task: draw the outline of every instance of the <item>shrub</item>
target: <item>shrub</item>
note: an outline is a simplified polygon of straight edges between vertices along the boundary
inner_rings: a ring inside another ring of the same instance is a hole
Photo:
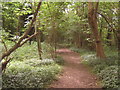
[[[13,54],[12,52],[12,56],[14,57],[14,60],[21,61],[33,58],[38,58],[39,57],[38,54],[37,49],[37,45],[35,41],[34,43],[30,45],[27,43],[22,47],[18,48]]]
[[[109,66],[114,65],[118,65],[118,61],[117,57],[109,57],[105,59],[101,59],[97,58],[94,54],[92,55],[86,55],[88,56],[85,55],[81,56],[83,60],[83,62],[87,62],[85,63],[92,67],[95,67],[97,65],[101,65],[106,66],[104,65]]]
[[[103,86],[105,88],[118,88],[118,87],[120,84],[118,76],[118,66],[110,66],[101,71],[99,75],[101,80],[102,80]]]
[[[53,59],[44,59],[40,60],[36,59],[29,59],[31,60],[26,60],[25,63],[35,67],[43,65],[49,65],[55,63]]]
[[[100,59],[96,57],[94,53],[90,54],[91,53],[87,53],[83,51],[84,55],[83,53],[82,56],[81,56],[83,60],[82,61],[83,63],[89,65],[91,68],[92,66],[92,71],[98,75],[99,75],[100,78],[103,85],[103,88],[118,88],[118,87],[120,84],[119,80],[118,79],[118,55],[116,51],[115,50],[111,50],[109,48],[106,52],[107,54],[107,58],[104,59]]]
[[[118,57],[114,56],[109,56],[108,58],[104,60],[107,65],[110,66],[114,65],[118,65]]]
[[[81,57],[84,61],[95,60],[96,58],[95,54],[84,54],[86,55],[82,55]]]
[[[71,46],[71,44],[67,43],[61,43],[63,44],[58,44],[57,47],[60,48],[70,48]]]
[[[93,72],[97,74],[99,74],[101,71],[102,70],[106,68],[108,66],[104,64],[100,65],[97,65],[93,68]]]
[[[71,49],[71,50],[78,53],[85,52],[85,50],[84,49],[74,48],[73,47],[69,49]]]
[[[96,57],[95,54],[85,55],[87,54],[81,56],[83,60],[82,62],[88,65],[89,65],[89,66],[94,68],[95,66],[98,70],[98,67],[103,67],[99,65],[104,65],[102,66],[106,65],[105,59],[104,61]]]
[[[52,59],[43,59],[42,61],[41,59],[41,64],[46,65],[48,65],[54,63],[54,60]]]
[[[54,61],[58,64],[60,65],[64,65],[64,61],[62,57],[61,56],[57,56]]]
[[[91,52],[91,51],[87,49],[77,48],[72,47],[71,49],[70,47],[71,50],[75,52],[80,53],[80,55],[85,55],[87,56],[88,54],[94,54],[94,52]],[[87,55],[86,55],[86,54],[87,54]]]
[[[29,43],[27,43],[22,47],[18,48],[14,53],[12,53],[13,58],[14,56],[14,60],[15,60],[19,61],[17,60],[21,61],[35,58],[39,59],[39,57],[37,47],[37,43],[35,42],[33,42],[30,46]],[[52,48],[49,44],[45,43],[41,43],[42,47],[42,57],[43,59],[48,58],[50,59],[52,57],[51,53],[53,52],[53,46]]]
[[[43,65],[37,66],[32,65],[28,64],[25,62],[15,61],[17,62],[11,62],[10,66],[7,69],[5,73],[3,73],[3,82],[2,80],[3,84],[3,88],[43,88],[45,87],[53,81],[54,78],[55,80],[56,75],[60,72],[61,68],[60,66],[54,63],[49,65]],[[36,62],[36,65],[37,65],[38,61],[37,63],[34,59],[34,65]]]
[[[47,58],[51,58],[53,54],[54,49],[50,44],[46,43],[42,43],[42,57]]]
[[[58,64],[58,63],[61,64],[63,62],[61,58],[62,57],[57,57],[55,60],[51,59],[51,55],[48,53],[52,52],[52,50],[53,48],[49,45],[45,43],[42,43],[43,48],[42,52],[42,56],[43,60],[39,60],[38,58],[39,58],[37,50],[37,44],[35,41],[34,43],[30,45],[27,42],[22,48],[18,48],[14,53],[13,51],[12,56],[14,56],[14,58],[10,64],[9,63],[5,73],[2,74],[3,79],[2,84],[3,84],[3,88],[42,88],[46,87],[55,79],[57,74],[60,72],[61,68]],[[8,47],[10,47],[14,44],[10,44],[10,46]],[[50,59],[45,59],[46,57]]]

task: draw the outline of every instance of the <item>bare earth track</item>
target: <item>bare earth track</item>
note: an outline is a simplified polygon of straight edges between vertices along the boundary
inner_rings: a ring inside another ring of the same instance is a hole
[[[88,68],[80,62],[81,60],[80,56],[79,54],[72,51],[68,49],[61,49],[57,50],[57,53],[64,59],[65,63],[63,67],[63,71],[62,75],[59,76],[58,81],[53,82],[53,84],[49,87],[54,88],[100,88],[102,87],[98,84],[98,80],[96,76],[91,73],[90,72]]]

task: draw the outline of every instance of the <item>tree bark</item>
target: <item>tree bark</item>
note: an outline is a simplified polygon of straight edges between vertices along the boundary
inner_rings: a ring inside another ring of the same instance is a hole
[[[98,31],[97,17],[97,11],[99,2],[94,3],[92,2],[88,2],[88,18],[89,24],[91,28],[95,39],[96,47],[97,57],[104,58],[106,57],[104,53],[103,46],[102,45],[101,38]]]

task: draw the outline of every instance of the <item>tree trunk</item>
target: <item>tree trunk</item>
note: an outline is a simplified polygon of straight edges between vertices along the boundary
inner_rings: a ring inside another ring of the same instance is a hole
[[[88,2],[88,18],[89,24],[91,28],[95,39],[96,47],[97,57],[104,58],[106,57],[104,53],[103,46],[102,45],[101,38],[98,31],[97,17],[97,16],[98,2],[94,3],[92,2]]]
[[[40,37],[41,33],[40,35],[40,30],[38,30],[37,40],[38,46],[39,59],[42,59],[41,52],[42,54],[41,45],[41,41]]]
[[[35,32],[38,32],[38,35],[36,37],[37,45],[38,49],[39,59],[42,59],[41,54],[42,53],[41,48],[41,36],[40,38],[41,34],[39,28],[38,30],[37,21],[35,24]]]
[[[56,57],[56,53],[57,45],[57,33],[56,28],[53,24],[53,31],[54,35],[53,33],[54,37],[53,40],[54,38],[54,59]]]
[[[39,59],[42,60],[42,54],[41,41],[41,33],[39,29],[38,30],[38,26],[40,26],[40,20],[39,22],[38,17],[36,17],[35,26],[34,24],[35,32],[39,34],[37,35],[36,36],[37,45],[38,51]],[[33,11],[34,13],[34,9],[37,7],[35,7],[35,3],[34,1],[34,5],[31,3]],[[40,13],[37,14],[40,15]]]

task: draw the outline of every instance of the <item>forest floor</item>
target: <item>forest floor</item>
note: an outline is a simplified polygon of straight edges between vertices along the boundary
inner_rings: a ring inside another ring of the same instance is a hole
[[[54,81],[50,87],[51,88],[101,88],[101,85],[97,83],[99,82],[98,77],[93,74],[90,72],[90,68],[81,63],[81,59],[79,54],[68,49],[60,49],[56,51],[58,52],[57,53],[64,59],[65,63],[63,67],[63,70],[60,76],[59,76],[57,81]]]

